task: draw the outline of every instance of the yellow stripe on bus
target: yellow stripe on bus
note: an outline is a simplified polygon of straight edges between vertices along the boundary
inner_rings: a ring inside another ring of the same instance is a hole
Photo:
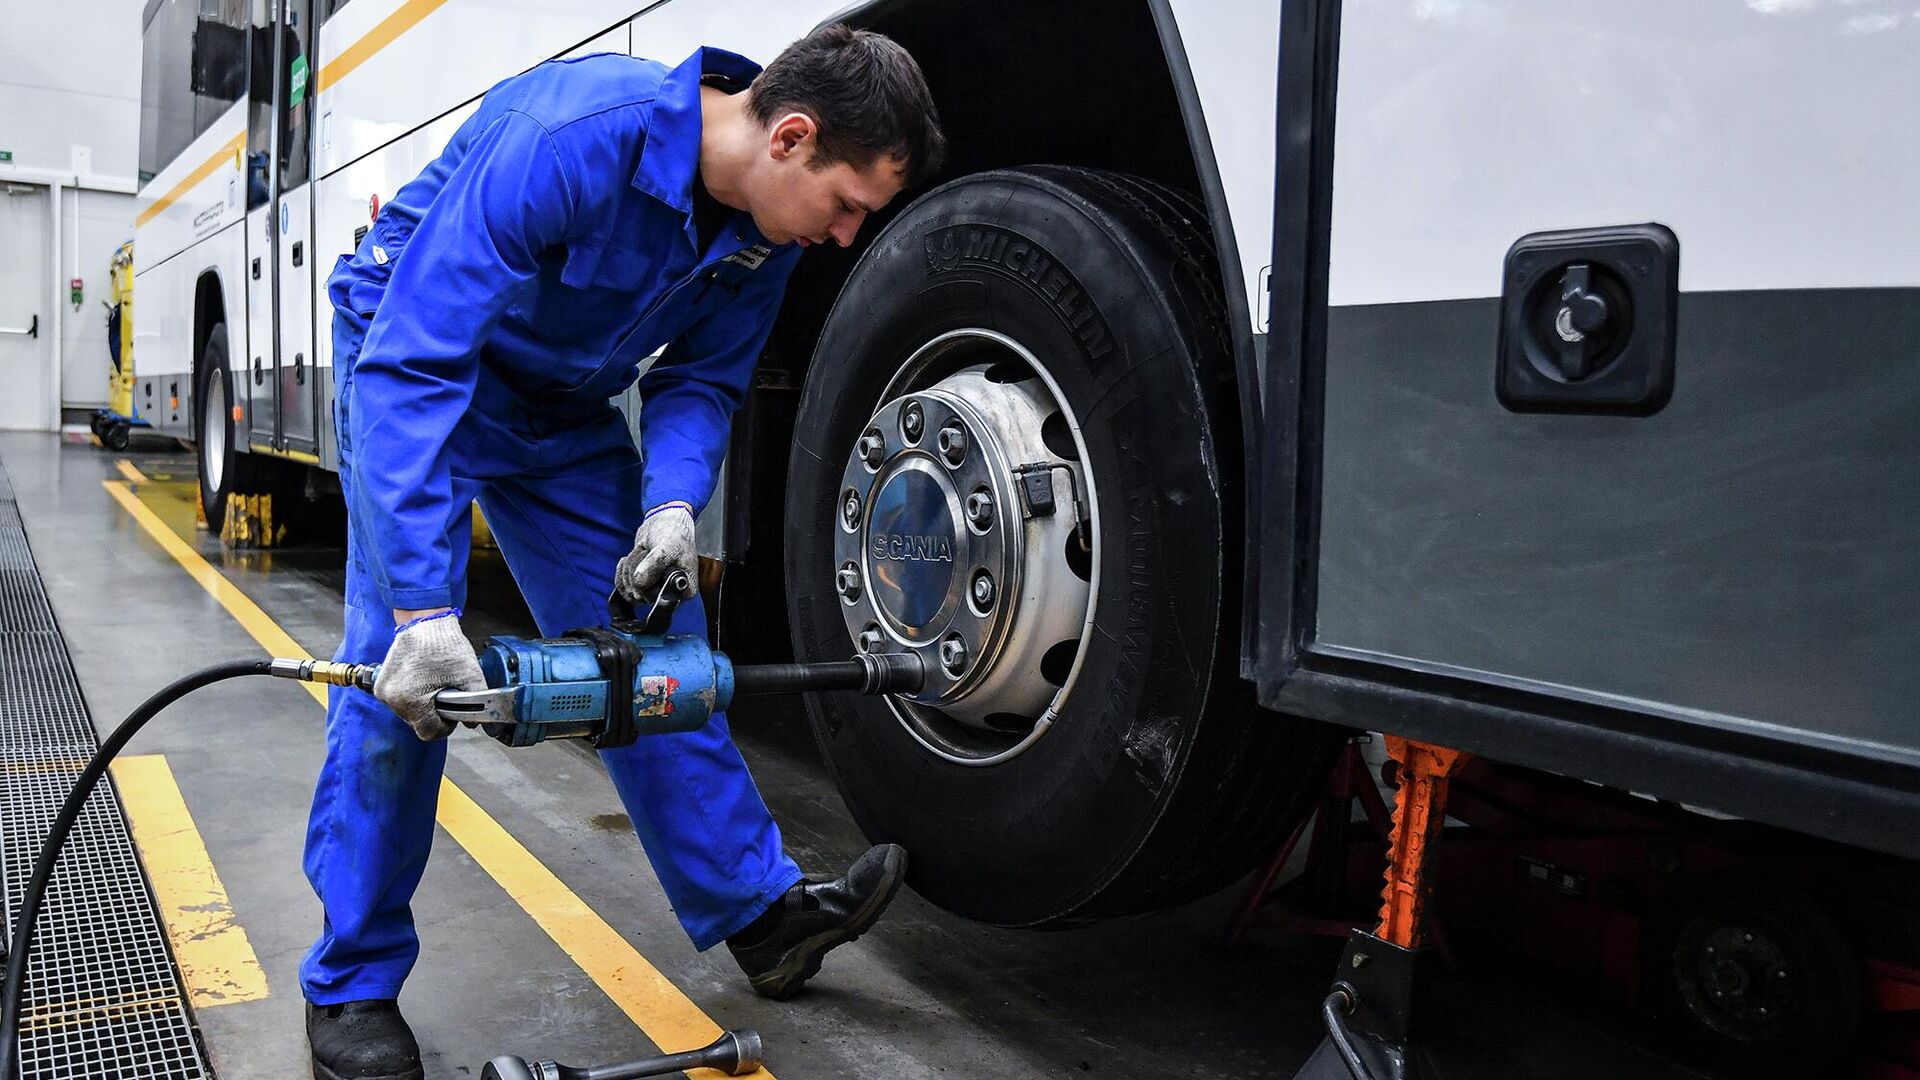
[[[671,1049],[706,1044],[719,1036],[721,1027],[639,953],[637,949],[458,787],[443,777],[436,820],[581,969],[658,1046]],[[121,481],[103,479],[102,484],[120,505],[273,656],[308,659],[309,654],[250,598],[215,569]],[[318,702],[325,704],[326,687],[302,683]],[[763,1080],[774,1080],[765,1068],[748,1075]],[[719,1074],[696,1070],[695,1076]]]
[[[407,0],[399,8],[321,67],[314,77],[312,91],[316,94],[332,86],[443,4],[447,0]]]
[[[136,225],[143,225],[186,194],[195,186],[215,172],[224,160],[241,151],[246,144],[247,134],[243,130],[217,151],[170,191],[140,212],[136,219]]]
[[[244,928],[237,923],[223,882],[213,864],[164,755],[120,757],[110,765],[113,778],[148,875],[193,1006],[197,1009],[264,999],[270,995],[267,980]]]

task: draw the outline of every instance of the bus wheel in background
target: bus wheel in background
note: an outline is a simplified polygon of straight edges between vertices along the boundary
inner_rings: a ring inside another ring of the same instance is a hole
[[[222,535],[231,497],[272,493],[279,475],[278,462],[261,459],[237,446],[244,436],[234,418],[235,394],[229,359],[227,327],[221,322],[210,330],[197,370],[196,406],[197,466],[201,500],[209,531]]]
[[[1862,1017],[1864,972],[1845,933],[1824,907],[1798,888],[1778,878],[1753,873],[1731,872],[1704,876],[1686,886],[1649,933],[1648,994],[1678,1053],[1724,1074],[1744,1080],[1779,1080],[1830,1075],[1853,1045]]]
[[[1133,176],[1042,165],[964,177],[927,194],[893,221],[856,266],[825,325],[800,399],[786,496],[788,606],[798,660],[836,660],[856,649],[920,653],[932,677],[922,693],[889,699],[817,694],[807,701],[816,736],[852,814],[870,838],[906,845],[915,889],[952,912],[1004,926],[1054,927],[1168,907],[1228,885],[1255,864],[1319,791],[1335,742],[1331,728],[1259,710],[1238,670],[1242,494],[1237,389],[1210,230],[1195,199]]]

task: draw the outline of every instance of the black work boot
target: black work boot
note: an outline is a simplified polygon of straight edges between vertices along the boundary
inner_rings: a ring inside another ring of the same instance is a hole
[[[424,1080],[417,1041],[393,1000],[364,1000],[324,1006],[305,1006],[314,1080]]]
[[[823,883],[803,881],[795,885],[748,927],[726,940],[729,949],[759,994],[781,1001],[794,995],[820,968],[823,956],[834,947],[855,940],[877,920],[899,888],[906,868],[906,850],[896,844],[874,846],[853,863],[843,877]]]

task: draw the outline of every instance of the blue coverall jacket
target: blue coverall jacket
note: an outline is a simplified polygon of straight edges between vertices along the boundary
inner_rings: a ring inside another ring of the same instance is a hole
[[[437,159],[382,207],[366,238],[333,271],[335,416],[349,520],[346,629],[338,660],[380,661],[395,633],[391,611],[463,604],[471,504],[478,501],[543,634],[605,623],[613,570],[647,507],[679,499],[700,510],[712,496],[732,414],[742,401],[799,249],[769,244],[745,213],[732,213],[703,252],[693,217],[703,77],[743,86],[760,70],[746,59],[708,47],[675,67],[617,54],[550,62],[494,86]],[[304,863],[326,912],[326,926],[302,966],[303,991],[314,1004],[396,996],[419,951],[408,903],[425,867],[446,741],[424,743],[370,694],[335,690],[328,704],[328,754],[316,792]],[[648,738],[601,755],[684,927],[702,950],[743,927],[800,878],[720,716],[698,732]],[[664,345],[666,351],[640,382],[643,462],[612,399],[634,383],[639,363]],[[697,604],[682,605],[674,629],[698,633],[705,619]]]

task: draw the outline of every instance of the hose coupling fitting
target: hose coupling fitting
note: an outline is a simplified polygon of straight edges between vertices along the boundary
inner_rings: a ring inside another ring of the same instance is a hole
[[[269,674],[275,677],[329,685],[354,686],[370,690],[378,674],[379,665],[351,664],[311,659],[272,658],[269,667]]]

